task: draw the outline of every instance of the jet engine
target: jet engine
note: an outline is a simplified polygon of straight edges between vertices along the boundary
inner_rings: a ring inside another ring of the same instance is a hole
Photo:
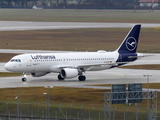
[[[30,74],[34,77],[39,77],[44,76],[49,73],[32,73]]]
[[[79,75],[79,71],[77,69],[69,68],[65,68],[61,70],[61,75],[60,73],[61,77],[66,78],[73,78],[78,76]]]

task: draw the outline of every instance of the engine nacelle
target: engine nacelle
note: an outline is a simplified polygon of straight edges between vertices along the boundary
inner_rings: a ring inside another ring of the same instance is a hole
[[[49,73],[32,73],[30,74],[34,77],[39,77],[44,76]]]
[[[72,78],[77,77],[79,73],[77,69],[69,68],[65,68],[61,70],[61,76],[64,78]]]

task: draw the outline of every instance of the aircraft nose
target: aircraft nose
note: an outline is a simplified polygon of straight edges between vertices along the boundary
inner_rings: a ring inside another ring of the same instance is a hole
[[[11,67],[9,63],[6,63],[4,67],[6,70],[10,71]]]

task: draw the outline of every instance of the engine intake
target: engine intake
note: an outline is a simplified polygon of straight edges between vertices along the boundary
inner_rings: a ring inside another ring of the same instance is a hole
[[[65,68],[61,70],[61,76],[64,78],[73,78],[78,76],[79,75],[79,71],[77,69],[69,68]]]

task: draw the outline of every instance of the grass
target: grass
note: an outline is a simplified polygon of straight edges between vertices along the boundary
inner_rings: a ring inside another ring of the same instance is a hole
[[[108,90],[95,89],[79,88],[54,87],[55,88],[50,89],[50,95],[51,102],[58,103],[73,103],[90,104],[103,104],[103,96],[104,92],[107,92]],[[19,100],[22,102],[26,102],[30,101],[35,102],[41,102],[45,101],[45,98],[43,94],[44,92],[48,92],[49,91],[45,88],[41,87],[27,87],[23,88],[12,88],[0,89],[0,94],[1,102],[4,101],[13,102],[17,100],[13,99],[16,97],[14,96],[19,96]]]
[[[102,49],[109,51],[111,50],[112,51],[118,48],[118,47],[125,37],[130,29],[128,28],[118,28],[120,29],[114,28],[109,28],[107,29],[81,29],[61,30],[46,30],[26,31],[6,31],[0,32],[0,48],[3,49],[22,49],[43,50],[51,50],[72,51],[76,51],[74,50],[81,51],[96,51]],[[159,45],[160,44],[159,37],[160,39],[159,29],[149,28],[142,28],[140,38],[138,49],[138,53],[139,52],[157,53],[160,52]]]
[[[159,18],[160,10],[156,10],[153,12],[152,12],[148,10],[137,10],[135,13],[134,10],[94,10],[88,9],[90,10],[82,9],[45,9],[41,10],[23,9],[0,9],[0,21],[36,21],[55,22],[112,22],[139,23],[159,23]]]
[[[0,77],[6,77],[19,76],[23,74],[20,73],[16,73],[4,72],[0,72]]]
[[[50,89],[50,99],[51,103],[63,103],[68,104],[68,103],[72,104],[77,103],[82,104],[99,105],[104,103],[104,93],[107,92],[111,92],[111,90],[103,89],[97,89],[85,88],[59,87],[55,87]],[[47,93],[48,91],[46,88],[42,87],[26,87],[24,88],[18,87],[16,88],[1,88],[0,90],[0,94],[1,102],[16,102],[15,97],[15,96],[19,96],[19,101],[23,103],[29,103],[27,102],[33,103],[38,102],[36,103],[41,103],[46,100],[43,94],[44,92]],[[149,89],[150,88],[156,89],[160,87],[160,84],[154,83],[150,83],[149,85]],[[147,88],[148,86],[148,84],[143,84],[143,88]],[[110,85],[97,85],[100,86],[112,86]],[[160,101],[158,101],[158,104],[160,104]],[[160,95],[160,93],[157,94]]]
[[[0,53],[0,62],[6,62],[10,60],[13,56],[17,55],[18,54],[10,53]]]
[[[145,65],[133,65],[121,66],[119,68],[134,69],[142,69],[155,70],[160,70],[160,65],[158,64],[147,64]]]

